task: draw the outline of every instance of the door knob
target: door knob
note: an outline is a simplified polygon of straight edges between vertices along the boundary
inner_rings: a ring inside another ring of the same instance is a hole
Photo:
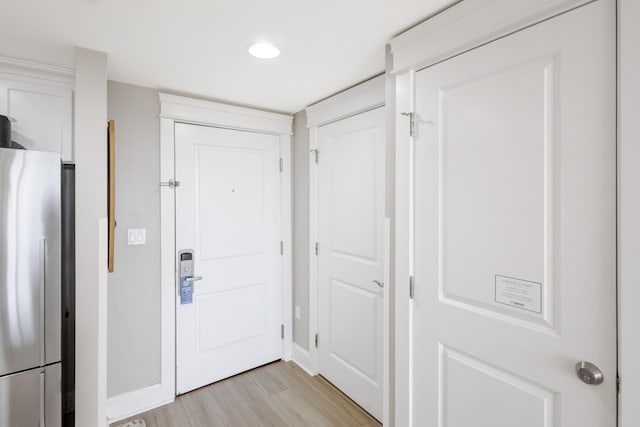
[[[193,282],[197,281],[202,280],[202,276],[195,276],[191,277],[187,277],[185,280],[185,282]]]
[[[585,383],[591,385],[598,385],[602,383],[604,379],[604,376],[602,372],[598,367],[591,363],[582,361],[578,363],[575,367],[576,373],[578,377]]]
[[[385,285],[381,282],[377,280],[373,280],[372,283],[376,284],[378,287],[383,288],[384,286]]]

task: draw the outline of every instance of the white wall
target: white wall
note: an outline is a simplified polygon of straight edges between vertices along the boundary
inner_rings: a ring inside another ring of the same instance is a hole
[[[309,154],[309,133],[307,127],[306,113],[302,111],[294,115],[293,125],[294,131],[292,147],[293,151],[292,156],[293,180],[292,178],[293,196],[293,291],[294,310],[297,304],[301,310],[300,319],[296,319],[294,311],[293,334],[294,342],[301,347],[308,351],[309,337]]]
[[[106,275],[106,261],[100,257],[106,252],[103,246],[106,242],[99,239],[99,219],[107,216],[107,149],[106,145],[107,113],[107,54],[79,48],[76,51],[76,80],[74,110],[76,177],[76,393],[76,426],[102,426],[106,424],[106,284],[103,280]]]
[[[116,219],[114,272],[108,275],[108,354],[107,358],[108,376],[108,398],[148,387],[161,381],[160,365],[161,327],[160,308],[160,214],[159,103],[157,90],[110,81],[108,85],[108,119],[115,119],[116,163],[116,192],[115,213]],[[127,245],[127,228],[146,228],[146,245]]]
[[[640,418],[640,366],[638,362],[640,358],[640,312],[637,307],[640,296],[640,49],[637,45],[640,41],[640,2],[636,0],[618,0],[619,60],[618,76],[619,80],[619,130],[618,163],[619,167],[618,208],[618,264],[619,332],[619,373],[621,380],[619,415],[620,427],[636,427]]]

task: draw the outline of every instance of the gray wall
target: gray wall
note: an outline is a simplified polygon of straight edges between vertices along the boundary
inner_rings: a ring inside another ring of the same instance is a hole
[[[306,127],[307,121],[305,112],[301,111],[294,116],[293,128],[294,132],[292,148],[293,174],[292,184],[293,190],[293,285],[294,315],[293,332],[294,342],[307,350],[309,345],[309,217],[309,133]],[[295,319],[295,305],[301,308],[301,319]]]
[[[159,108],[158,91],[146,88],[108,81],[108,117],[115,120],[116,160],[116,220],[114,272],[109,274],[108,291],[108,398],[159,383],[161,378],[160,353],[161,336],[160,323],[160,210],[159,177]],[[127,246],[127,228],[146,228],[146,245]]]

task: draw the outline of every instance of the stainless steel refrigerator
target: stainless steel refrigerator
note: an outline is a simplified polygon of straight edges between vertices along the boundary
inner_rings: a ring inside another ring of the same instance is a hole
[[[59,154],[53,153],[0,148],[0,427],[30,427],[34,426],[59,427],[61,422],[61,254],[61,162]]]

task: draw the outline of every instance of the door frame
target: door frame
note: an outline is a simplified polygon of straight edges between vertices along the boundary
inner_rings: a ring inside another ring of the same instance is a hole
[[[318,131],[320,127],[362,113],[385,106],[385,75],[379,75],[306,108],[307,126],[309,134],[309,246],[309,306],[308,310],[309,324],[307,350],[294,342],[293,347],[294,360],[312,375],[318,375],[318,352],[314,342],[319,326],[319,279],[318,258],[315,254],[315,247],[319,234],[318,201],[318,165],[316,161],[315,151],[319,149]],[[390,352],[389,338],[390,304],[392,287],[387,285],[383,305],[383,425],[389,425],[389,368]],[[389,232],[390,228],[388,218],[384,218],[384,282],[390,285],[389,274]],[[318,159],[322,159],[322,153],[318,153]]]
[[[175,178],[175,123],[185,123],[275,135],[279,136],[280,156],[282,160],[282,169],[280,189],[281,227],[280,233],[283,244],[282,269],[283,273],[283,307],[282,320],[284,327],[283,351],[282,358],[287,361],[292,359],[292,251],[291,140],[293,116],[167,94],[159,92],[160,110],[160,180],[163,184]],[[175,303],[176,287],[175,263],[176,259],[175,234],[175,195],[173,189],[163,185],[160,189],[161,233],[161,382],[154,386],[155,400],[161,404],[172,402],[176,395],[176,367],[175,363],[176,329]]]
[[[413,303],[409,296],[414,262],[413,255],[413,202],[412,197],[414,180],[413,167],[414,139],[410,134],[410,116],[400,114],[415,112],[415,73],[420,70],[575,8],[591,2],[593,0],[523,0],[515,3],[509,0],[481,0],[474,2],[458,2],[420,24],[393,38],[387,48],[387,71],[394,84],[395,98],[388,107],[396,142],[395,185],[396,196],[395,205],[395,257],[394,261],[396,293],[395,306],[395,354],[394,423],[399,426],[413,426],[413,373],[412,347]]]

